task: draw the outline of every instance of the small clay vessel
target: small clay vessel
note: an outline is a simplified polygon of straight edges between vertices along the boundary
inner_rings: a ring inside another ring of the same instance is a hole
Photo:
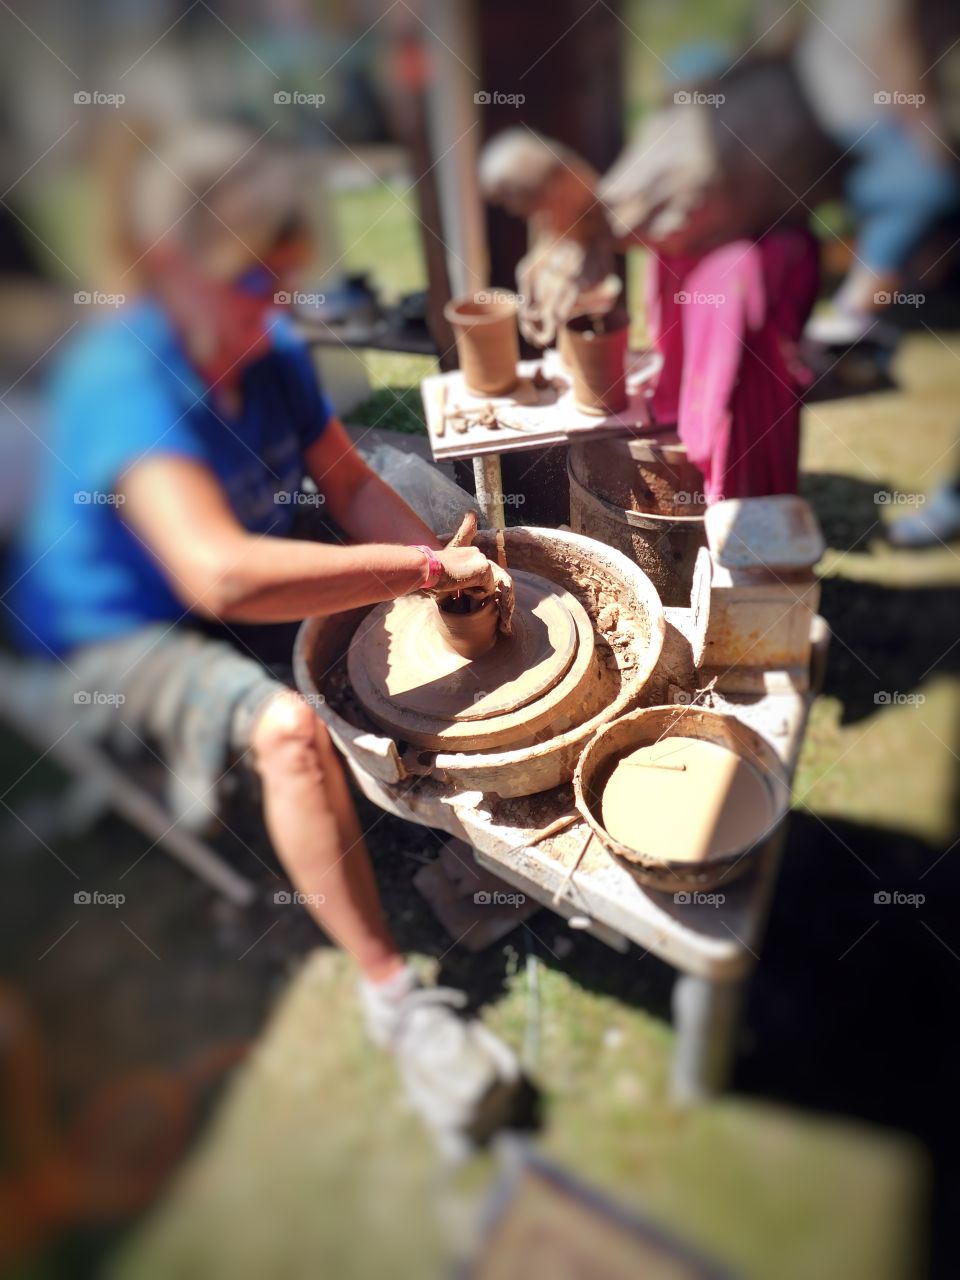
[[[437,625],[447,644],[464,658],[475,659],[488,652],[496,642],[497,636],[498,612],[495,597],[491,595],[480,600],[463,593],[438,602]]]
[[[562,356],[573,376],[573,391],[576,407],[583,412],[598,416],[618,413],[627,407],[626,374],[626,358],[628,338],[628,321],[625,311],[618,309],[601,318],[584,315],[573,318],[564,326],[564,337],[561,344]]]
[[[445,316],[453,328],[461,370],[468,389],[478,394],[491,396],[507,394],[514,388],[518,380],[517,367],[519,356],[516,299],[505,294],[492,301],[478,299],[478,295],[452,300],[445,306]]]

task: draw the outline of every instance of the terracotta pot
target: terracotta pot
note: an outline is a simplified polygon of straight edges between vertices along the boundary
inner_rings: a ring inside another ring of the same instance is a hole
[[[471,607],[468,611],[457,611],[463,597],[446,599],[438,603],[438,624],[443,635],[450,647],[463,657],[470,659],[478,658],[489,651],[497,641],[498,611],[495,598],[491,595],[479,602],[469,596]]]
[[[571,341],[567,326],[589,314],[582,310],[576,310],[568,317],[566,322],[558,325],[556,336],[556,349],[561,363],[565,369],[572,374],[575,365],[570,353]]]
[[[567,322],[561,346],[562,359],[570,367],[573,377],[574,402],[580,411],[599,416],[619,413],[627,406],[626,377],[626,358],[628,338],[628,321],[626,315],[618,312],[605,317],[603,331],[595,332],[593,317],[579,316]]]
[[[481,295],[451,300],[446,306],[444,314],[453,329],[461,368],[467,387],[480,395],[505,395],[516,386],[519,348],[516,316],[518,303],[509,295],[499,293],[494,301],[478,300]]]

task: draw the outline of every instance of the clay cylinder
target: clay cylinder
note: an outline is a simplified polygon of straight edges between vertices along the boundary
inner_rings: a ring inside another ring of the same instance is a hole
[[[595,332],[593,317],[579,316],[567,322],[562,346],[562,357],[572,372],[575,405],[583,412],[598,416],[618,413],[627,407],[626,376],[626,358],[628,338],[628,322],[625,314],[614,312],[605,318],[603,331]]]
[[[504,395],[516,386],[519,349],[516,315],[517,301],[507,294],[498,294],[496,300],[479,300],[481,294],[452,300],[446,305],[444,314],[454,331],[460,366],[467,388],[481,395]]]
[[[496,642],[497,636],[498,612],[495,597],[489,596],[478,603],[469,597],[449,598],[438,603],[438,626],[447,644],[461,656],[472,660],[488,652]],[[465,598],[474,606],[468,611],[457,611]]]
[[[569,326],[574,320],[579,319],[589,313],[576,309],[567,319],[566,323],[560,323],[557,328],[555,345],[561,363],[565,369],[572,374],[574,367],[574,361],[571,357],[570,347],[571,341]]]

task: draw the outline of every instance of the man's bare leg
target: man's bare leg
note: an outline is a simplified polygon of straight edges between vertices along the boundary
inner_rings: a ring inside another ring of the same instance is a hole
[[[306,897],[309,911],[330,936],[354,957],[364,978],[378,984],[404,969],[404,961],[386,924],[369,856],[343,772],[327,731],[310,706],[295,692],[277,693],[258,717],[251,736],[252,755],[263,784],[265,821],[274,849],[297,889]]]
[[[250,740],[255,762],[263,783],[266,824],[277,854],[319,924],[356,959],[362,976],[360,995],[368,1034],[375,1043],[391,1048],[411,1102],[434,1133],[442,1152],[460,1155],[471,1139],[488,1135],[508,1119],[520,1072],[513,1052],[478,1021],[461,1018],[457,1012],[467,1002],[462,993],[442,988],[423,989],[402,958],[386,925],[370,861],[341,766],[323,724],[299,694],[282,692],[267,704],[254,727]]]

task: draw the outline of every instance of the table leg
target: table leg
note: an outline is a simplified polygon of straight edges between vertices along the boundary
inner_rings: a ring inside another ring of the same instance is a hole
[[[742,982],[721,983],[697,976],[680,974],[676,979],[672,995],[675,1041],[670,1083],[673,1100],[681,1105],[703,1101],[721,1091],[727,1085],[733,1060],[734,1042],[742,998]]]
[[[489,527],[500,529],[505,527],[500,455],[495,454],[487,454],[474,457],[473,462],[477,501]]]

